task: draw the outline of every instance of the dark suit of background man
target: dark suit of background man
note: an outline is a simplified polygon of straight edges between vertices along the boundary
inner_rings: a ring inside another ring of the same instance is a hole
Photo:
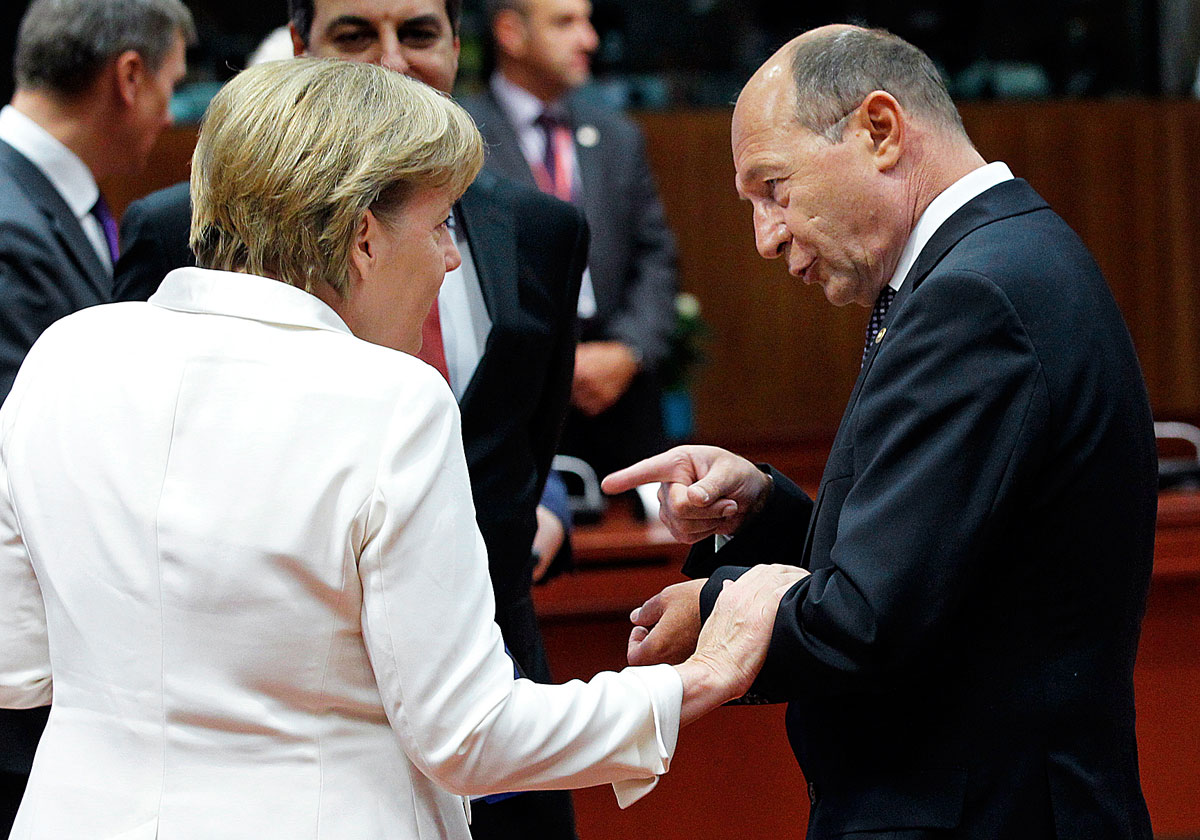
[[[117,230],[100,196],[97,179],[140,171],[159,132],[170,122],[169,101],[174,88],[184,75],[186,42],[195,38],[191,15],[179,0],[35,0],[21,22],[15,53],[16,90],[11,103],[0,112],[0,398],[6,397],[25,354],[44,329],[61,316],[111,299]],[[6,837],[26,782],[46,710],[0,712],[0,834]]]
[[[497,65],[487,93],[462,103],[473,114],[489,147],[488,168],[581,205],[592,231],[588,266],[580,296],[581,339],[576,354],[571,410],[560,451],[584,458],[601,472],[614,469],[658,451],[664,446],[656,368],[667,352],[667,341],[674,324],[675,250],[647,161],[642,134],[630,120],[615,112],[588,104],[571,93],[590,78],[590,59],[598,44],[588,0],[494,0],[488,4]]]
[[[485,173],[464,195],[453,216],[464,266],[446,277],[437,306],[450,383],[460,403],[463,435],[479,526],[487,546],[498,622],[511,653],[528,676],[544,683],[551,679],[531,599],[531,548],[536,528],[535,512],[559,437],[569,395],[575,341],[574,310],[587,250],[587,226],[578,210],[536,191]],[[450,93],[457,69],[460,2],[456,0],[294,0],[289,5],[295,53],[378,63]],[[176,185],[130,206],[123,221],[127,250],[118,268],[117,293],[121,299],[143,299],[153,292],[167,271],[193,261],[186,244],[190,214],[186,185]],[[567,792],[538,792],[474,803],[472,831],[475,837],[574,838],[574,819]]]
[[[1027,184],[976,153],[929,59],[888,33],[830,26],[801,36],[778,52],[747,84],[734,111],[732,138],[738,190],[751,204],[758,250],[766,258],[784,257],[793,276],[821,285],[831,303],[876,305],[866,353],[814,502],[780,474],[714,448],[682,448],[634,467],[608,482],[611,489],[654,478],[668,482],[663,516],[675,533],[688,541],[737,532],[715,555],[712,539],[695,547],[684,571],[711,577],[667,589],[638,610],[630,662],[672,657],[690,644],[722,583],[755,562],[794,562],[812,572],[783,597],[756,693],[788,701],[787,733],[810,786],[810,840],[838,837],[1003,840],[1112,840],[1152,836],[1140,785],[1134,727],[1133,666],[1151,567],[1156,503],[1156,457],[1148,399],[1130,338],[1101,274],[1079,239]]]

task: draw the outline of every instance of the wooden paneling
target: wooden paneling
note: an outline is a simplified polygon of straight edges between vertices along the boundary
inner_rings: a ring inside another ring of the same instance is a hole
[[[187,179],[190,174],[190,160],[198,132],[197,128],[189,126],[173,128],[163,132],[153,148],[144,171],[136,177],[119,177],[106,180],[101,186],[115,215],[119,218],[129,203],[149,193]]]
[[[1200,180],[1200,163],[1189,128],[1200,122],[1200,102],[969,103],[961,108],[965,124],[985,159],[1006,161],[1018,176],[1026,178],[1079,233],[1096,257],[1129,324],[1144,370],[1157,417],[1200,420],[1200,284],[1195,273],[1200,254],[1200,216],[1194,198]],[[761,260],[754,248],[749,206],[736,198],[729,140],[730,109],[639,114],[668,218],[679,239],[682,286],[699,297],[715,333],[695,390],[698,439],[752,447],[831,439],[856,375],[866,310],[855,306],[833,308],[818,287],[806,287],[789,277],[782,262]],[[117,213],[135,197],[187,177],[195,128],[177,128],[164,133],[144,174],[138,179],[113,179],[104,186]]]
[[[1034,186],[1082,237],[1096,257],[1129,324],[1145,373],[1157,417],[1200,419],[1200,288],[1195,272],[1200,252],[1200,219],[1193,197],[1200,179],[1200,164],[1188,128],[1200,120],[1200,102],[1119,101],[1078,103],[992,103],[962,106],[966,128],[987,160],[1002,160]],[[816,287],[805,288],[787,275],[782,263],[764,261],[754,252],[749,207],[738,200],[733,189],[728,110],[640,115],[669,219],[680,241],[682,286],[699,297],[714,331],[710,363],[697,379],[696,396],[697,438],[746,446],[831,438],[854,380],[866,311],[860,307],[833,308]]]

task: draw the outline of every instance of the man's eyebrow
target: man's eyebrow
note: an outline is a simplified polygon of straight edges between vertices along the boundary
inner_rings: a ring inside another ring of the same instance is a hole
[[[774,165],[767,162],[760,162],[752,165],[741,173],[735,173],[735,180],[741,184],[751,185],[765,181],[770,174],[778,168]]]
[[[373,21],[361,16],[350,14],[345,14],[337,17],[328,24],[325,31],[332,31],[339,27],[374,28]],[[416,16],[404,20],[399,24],[399,28],[403,28],[429,26],[440,27],[442,21],[438,15],[430,13]]]
[[[401,22],[400,27],[402,28],[428,26],[440,27],[442,23],[442,19],[437,14],[429,13],[408,18]]]
[[[331,21],[326,28],[328,32],[340,26],[367,27],[371,27],[371,22],[363,17],[355,15],[346,14],[338,17]]]

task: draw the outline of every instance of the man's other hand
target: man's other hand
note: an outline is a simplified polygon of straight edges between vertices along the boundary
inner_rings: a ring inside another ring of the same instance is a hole
[[[610,494],[624,492],[642,484],[659,481],[660,519],[678,541],[691,544],[715,534],[732,534],[766,503],[772,487],[770,478],[749,461],[717,447],[686,444],[647,459],[605,477],[601,489]]]
[[[617,341],[593,341],[580,343],[576,348],[574,378],[572,388],[572,403],[587,416],[595,416],[607,410],[625,393],[639,367],[636,355],[628,345]]]

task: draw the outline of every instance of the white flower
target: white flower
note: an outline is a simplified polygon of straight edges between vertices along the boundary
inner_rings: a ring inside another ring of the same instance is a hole
[[[679,317],[686,319],[694,319],[699,317],[701,310],[701,305],[699,300],[695,295],[685,292],[680,292],[675,299],[675,308]]]

